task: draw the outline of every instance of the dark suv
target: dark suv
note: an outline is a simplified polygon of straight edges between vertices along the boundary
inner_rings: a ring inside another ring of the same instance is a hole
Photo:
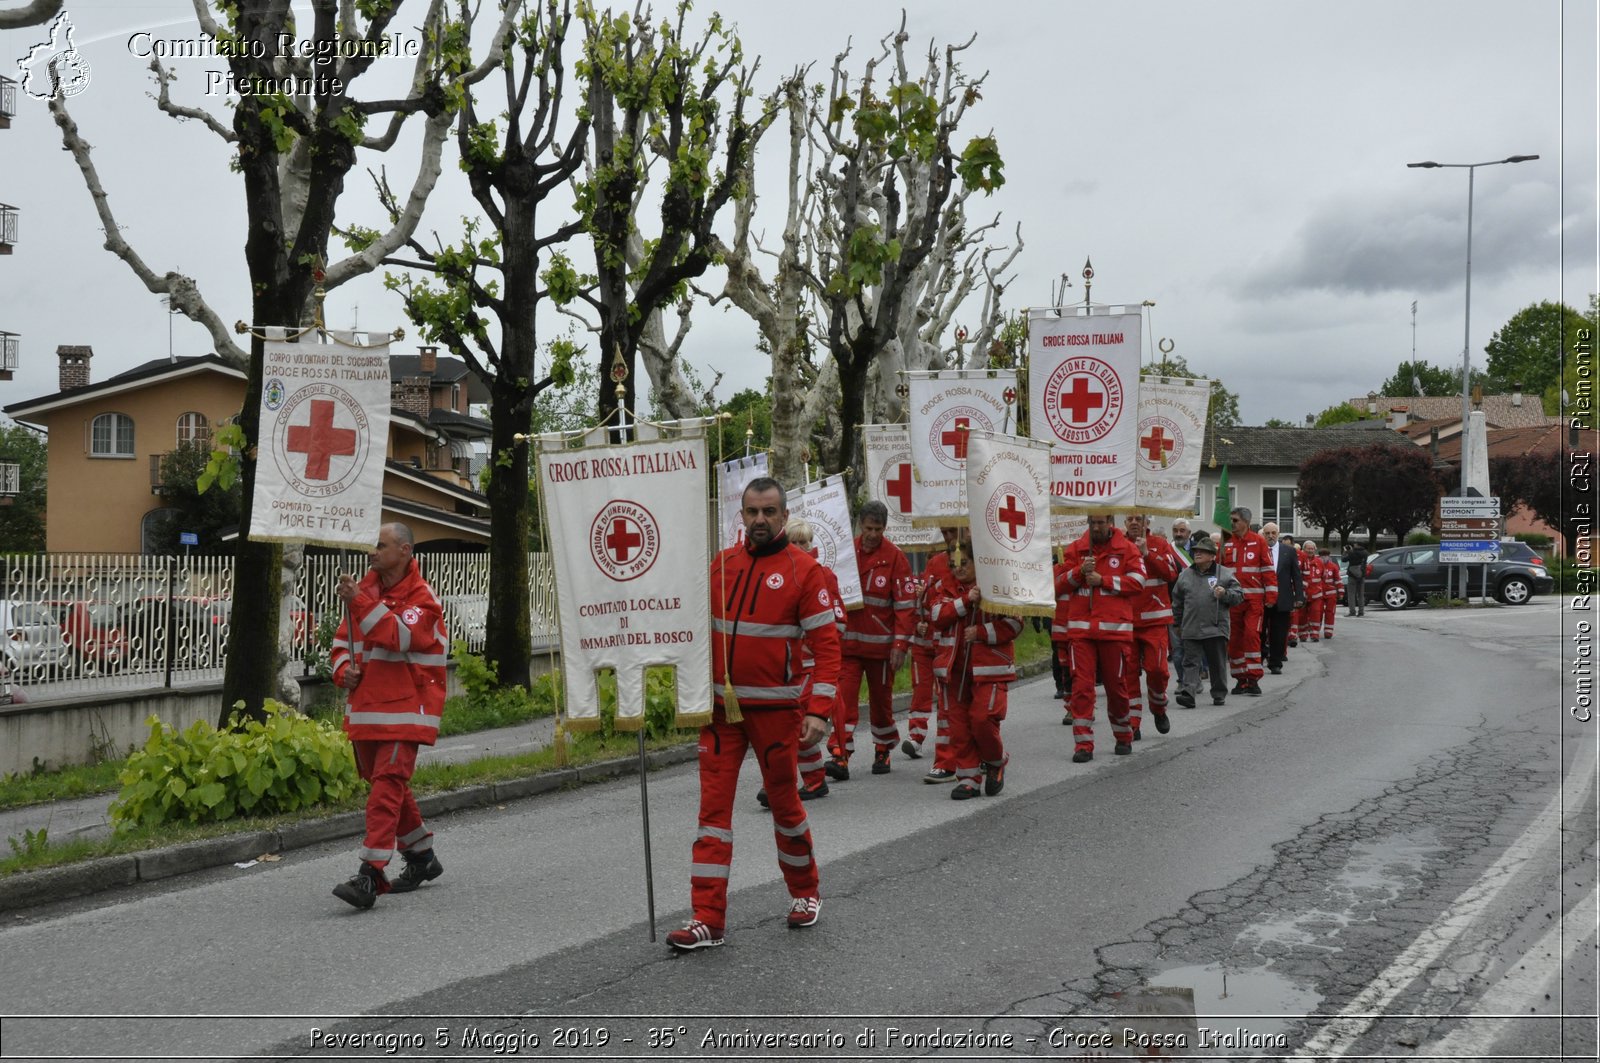
[[[1534,594],[1551,594],[1555,582],[1538,553],[1522,541],[1500,542],[1500,560],[1489,564],[1446,564],[1441,562],[1437,545],[1405,546],[1383,550],[1371,556],[1366,571],[1366,595],[1369,600],[1376,599],[1389,609],[1402,609],[1423,599],[1432,592],[1445,593],[1450,577],[1447,570],[1457,568],[1466,571],[1468,595],[1483,595],[1485,567],[1487,571],[1489,592],[1501,602],[1514,605],[1527,603]],[[1461,577],[1455,576],[1454,583],[1459,588]]]

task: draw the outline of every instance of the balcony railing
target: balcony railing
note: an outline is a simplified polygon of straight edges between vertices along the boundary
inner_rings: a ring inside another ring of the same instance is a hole
[[[0,76],[0,129],[9,128],[11,118],[16,112],[16,96],[17,84],[14,80],[4,76]]]
[[[20,464],[0,460],[0,497],[8,499],[13,498],[21,492]]]
[[[12,375],[20,366],[20,339],[18,335],[0,330],[0,379],[10,380]]]
[[[19,213],[17,208],[8,204],[0,203],[0,254],[9,254],[13,245],[17,242],[18,220]]]

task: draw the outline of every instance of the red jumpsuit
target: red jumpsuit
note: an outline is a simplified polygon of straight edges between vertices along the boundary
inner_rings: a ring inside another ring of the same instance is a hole
[[[1321,618],[1321,634],[1324,639],[1331,639],[1338,606],[1338,591],[1342,580],[1337,560],[1325,554],[1318,559],[1322,572],[1324,590],[1323,607]]]
[[[1295,621],[1299,639],[1303,643],[1320,640],[1320,619],[1322,610],[1323,584],[1323,572],[1316,554],[1312,550],[1301,551],[1302,573],[1306,589],[1305,596],[1306,605],[1295,612]]]
[[[1067,681],[1064,685],[1063,707],[1067,718],[1063,723],[1071,720],[1070,700],[1071,696],[1071,649],[1068,637],[1068,616],[1071,599],[1075,591],[1065,580],[1066,569],[1064,562],[1057,562],[1053,568],[1053,573],[1057,596],[1057,602],[1051,628],[1052,649],[1062,667]]]
[[[806,812],[795,787],[801,715],[830,718],[839,664],[839,636],[823,566],[781,536],[758,547],[749,542],[723,550],[711,564],[712,676],[715,699],[712,721],[700,730],[698,754],[701,787],[698,832],[692,848],[691,887],[694,918],[719,932],[725,927],[728,882],[733,846],[732,811],[739,772],[747,751],[753,747],[770,804],[780,869],[792,898],[817,896],[818,874]],[[729,723],[723,702],[725,681],[730,681],[743,720]],[[807,651],[816,663],[809,675],[799,665]]]
[[[798,767],[802,787],[813,790],[825,783],[825,760],[826,736],[812,745],[798,747]],[[835,628],[842,635],[846,615],[843,607],[842,596],[836,574],[827,566],[820,566],[827,584],[835,615]],[[815,670],[815,661],[810,652],[810,644],[805,643],[802,650],[801,666],[809,674]],[[819,553],[814,546],[808,553],[815,559]]]
[[[331,658],[334,682],[341,685],[352,659],[361,667],[361,680],[349,694],[342,724],[352,743],[360,776],[371,784],[366,807],[366,831],[359,858],[376,868],[384,869],[394,850],[424,852],[432,848],[432,832],[427,829],[408,783],[415,769],[418,746],[435,743],[444,704],[448,643],[439,602],[413,559],[399,582],[384,589],[376,572],[368,570],[333,640]],[[353,617],[358,634],[352,643],[350,622]],[[378,891],[387,892],[388,885],[379,875]]]
[[[1145,587],[1134,603],[1134,638],[1130,645],[1130,661],[1127,668],[1130,724],[1135,737],[1140,734],[1143,705],[1140,682],[1142,672],[1153,716],[1166,715],[1168,701],[1167,694],[1170,679],[1169,648],[1169,631],[1173,616],[1169,587],[1185,566],[1168,540],[1157,534],[1146,535],[1143,558],[1146,574]]]
[[[1230,672],[1239,683],[1256,682],[1265,674],[1261,649],[1261,635],[1264,610],[1277,602],[1276,572],[1271,562],[1270,550],[1264,538],[1254,531],[1248,531],[1241,535],[1233,535],[1224,546],[1221,563],[1233,571],[1244,590],[1244,600],[1230,610],[1230,631],[1229,644]]]
[[[1015,678],[1013,641],[1023,628],[1021,619],[987,613],[967,600],[967,588],[952,580],[941,586],[941,593],[930,609],[932,627],[940,633],[940,649],[936,664],[942,696],[941,714],[949,718],[950,747],[958,785],[977,792],[985,765],[1002,766],[1007,760],[999,729],[1007,710],[1007,685]],[[975,641],[966,641],[966,632],[975,627],[979,633]]]
[[[913,690],[908,722],[908,738],[920,748],[925,744],[930,719],[937,709],[935,665],[936,651],[934,634],[929,626],[929,615],[934,598],[956,588],[947,552],[938,552],[930,558],[914,597],[914,627],[911,642]],[[934,768],[951,770],[947,714],[938,710],[934,742]]]
[[[1121,745],[1132,741],[1125,682],[1128,648],[1133,639],[1133,604],[1146,583],[1143,563],[1137,550],[1120,529],[1112,529],[1106,544],[1093,544],[1088,532],[1065,548],[1056,587],[1058,596],[1069,594],[1067,631],[1071,652],[1073,681],[1070,699],[1075,751],[1093,752],[1093,716],[1097,681],[1105,684],[1107,709],[1115,741]],[[1093,555],[1102,583],[1093,588],[1084,583],[1081,568],[1084,557]]]
[[[908,650],[914,625],[912,597],[908,586],[911,574],[908,560],[900,549],[885,537],[875,551],[865,552],[858,536],[854,543],[864,602],[863,608],[847,613],[839,678],[839,698],[834,711],[834,733],[830,748],[837,764],[846,766],[854,749],[854,733],[858,723],[861,681],[865,678],[868,688],[869,717],[876,754],[886,759],[900,737],[893,714],[891,652]]]

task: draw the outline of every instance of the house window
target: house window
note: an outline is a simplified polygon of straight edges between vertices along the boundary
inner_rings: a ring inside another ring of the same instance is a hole
[[[1278,524],[1281,534],[1292,535],[1299,534],[1295,521],[1295,512],[1294,508],[1296,491],[1294,488],[1275,488],[1269,487],[1263,489],[1262,515],[1261,519],[1263,523],[1274,522]]]
[[[450,409],[456,411],[460,410],[461,387],[459,383],[452,383],[451,389]]]
[[[1219,490],[1220,484],[1210,485],[1209,494],[1212,503],[1203,509],[1198,508],[1198,498],[1200,491],[1197,490],[1197,507],[1196,516],[1202,520],[1209,521],[1214,514],[1219,496]],[[1230,511],[1237,506],[1237,486],[1230,484],[1228,489],[1227,506]]]
[[[134,458],[134,422],[129,416],[119,413],[105,413],[94,418],[91,430],[91,457],[114,458]]]
[[[191,443],[209,447],[211,432],[207,419],[204,414],[197,412],[187,412],[179,416],[176,425],[176,441],[178,446]]]

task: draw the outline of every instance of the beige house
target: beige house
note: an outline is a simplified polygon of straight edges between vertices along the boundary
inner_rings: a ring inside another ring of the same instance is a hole
[[[58,392],[4,407],[15,420],[47,431],[47,549],[51,552],[144,552],[154,520],[164,512],[159,490],[161,458],[184,442],[209,442],[213,432],[238,414],[245,394],[246,375],[214,354],[152,361],[98,383],[90,382],[91,349],[85,345],[59,347],[60,373]],[[471,477],[471,440],[488,436],[489,424],[466,415],[465,366],[451,358],[442,367],[430,348],[418,356],[396,356],[391,389],[392,409],[384,489],[384,518],[410,523],[421,545],[481,548],[488,541],[487,499],[476,491]]]

